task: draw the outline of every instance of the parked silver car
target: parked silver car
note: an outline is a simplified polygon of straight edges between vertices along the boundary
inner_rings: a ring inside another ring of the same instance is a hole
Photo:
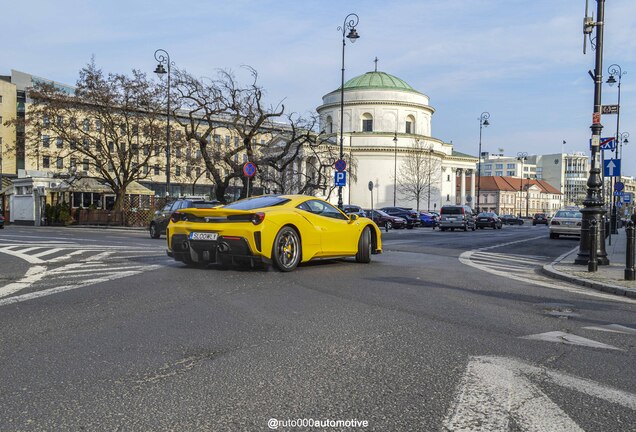
[[[549,222],[550,239],[556,239],[563,235],[581,236],[582,216],[579,207],[565,207],[558,210]]]
[[[470,206],[462,205],[447,205],[441,207],[439,225],[441,231],[460,229],[466,231],[470,229],[475,232],[476,226],[476,221],[471,209]]]

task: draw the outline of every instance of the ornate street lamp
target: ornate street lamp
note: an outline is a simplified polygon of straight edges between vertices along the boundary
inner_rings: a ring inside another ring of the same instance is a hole
[[[617,147],[614,152],[616,158],[619,159],[623,156],[619,151],[618,147],[619,143],[620,114],[621,92],[621,77],[628,72],[623,72],[619,64],[612,64],[608,69],[609,77],[606,82],[611,86],[618,82],[617,89],[618,89],[618,96],[617,107],[618,105],[616,128],[616,145]],[[618,197],[613,197],[612,201],[611,216],[611,221],[610,225],[612,234],[618,234],[617,227],[617,207]],[[610,183],[615,183],[616,179],[613,177]],[[615,78],[616,75],[618,77],[618,81]],[[612,193],[613,188],[611,188],[610,193]],[[619,176],[619,181],[621,180],[621,176]]]
[[[491,115],[487,112],[483,112],[479,118],[480,126],[479,144],[478,165],[478,176],[477,199],[477,212],[481,212],[480,205],[480,186],[481,174],[482,144],[482,127],[486,127],[491,123],[487,122]]]
[[[524,164],[527,159],[528,153],[526,152],[518,152],[517,155],[517,160],[521,161],[521,171],[520,188],[519,187],[520,194],[523,190],[523,182],[524,168]],[[519,217],[521,217],[521,210],[522,200],[520,200],[520,206]]]
[[[342,32],[342,58],[341,81],[340,120],[340,145],[339,158],[344,159],[343,138],[344,104],[344,75],[345,67],[344,69],[345,52],[346,38],[348,38],[353,44],[359,37],[355,27],[358,24],[359,18],[354,12],[345,17],[342,27],[338,26],[337,29]],[[342,186],[338,186],[338,206],[341,210],[343,207],[342,190]]]
[[[396,205],[396,189],[397,169],[397,146],[398,140],[397,135],[397,131],[396,131],[393,139],[395,151],[394,152],[394,186],[393,203],[394,208]]]
[[[581,209],[582,217],[581,234],[578,254],[575,260],[575,264],[582,265],[588,265],[590,259],[592,246],[595,250],[598,265],[609,265],[605,245],[605,229],[603,221],[603,217],[606,212],[603,206],[602,189],[603,183],[600,173],[600,139],[603,126],[601,123],[602,89],[603,34],[604,26],[604,8],[605,0],[597,0],[597,12],[595,25],[596,29],[595,48],[596,46],[594,74],[590,73],[594,80],[594,101],[592,123],[591,127],[592,135],[591,160],[589,176],[587,182],[587,194],[583,203],[585,208]],[[592,220],[597,227],[596,234],[592,239]]]
[[[161,76],[167,73],[167,116],[166,139],[166,197],[168,197],[170,193],[170,165],[171,161],[170,156],[170,90],[171,68],[174,64],[170,59],[168,52],[162,49],[157,49],[154,54],[155,60],[159,62],[154,72],[158,75]],[[167,67],[167,72],[164,67],[164,63]]]

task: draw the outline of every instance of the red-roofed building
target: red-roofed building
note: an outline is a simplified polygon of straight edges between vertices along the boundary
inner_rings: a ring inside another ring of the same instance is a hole
[[[543,180],[527,179],[505,176],[482,176],[480,183],[481,194],[480,199],[481,211],[492,211],[500,215],[507,214],[526,216],[531,216],[535,213],[544,213],[552,215],[560,208],[562,195],[558,189]],[[471,187],[469,177],[467,183],[467,188]],[[456,196],[460,196],[459,191]],[[458,202],[455,204],[464,204]]]

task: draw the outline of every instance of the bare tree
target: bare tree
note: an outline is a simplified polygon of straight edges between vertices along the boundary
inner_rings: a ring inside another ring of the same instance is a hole
[[[242,171],[245,161],[254,162],[258,168],[257,175],[250,181],[259,183],[271,191],[290,191],[298,193],[312,193],[318,190],[326,191],[330,176],[330,168],[336,159],[332,147],[315,132],[318,122],[315,116],[307,119],[295,114],[285,114],[285,105],[267,106],[264,100],[264,91],[258,84],[258,74],[253,68],[245,67],[251,77],[251,83],[245,86],[239,84],[233,74],[227,71],[220,71],[217,79],[199,79],[184,71],[176,71],[174,82],[174,99],[177,107],[172,114],[184,132],[186,145],[193,143],[197,146],[205,168],[214,182],[216,198],[223,202],[227,200],[226,193],[230,185],[237,182],[241,184],[241,196],[245,196],[247,191],[247,180]]]
[[[133,71],[131,76],[120,74],[104,74],[92,60],[80,73],[74,93],[70,94],[52,83],[44,82],[37,83],[28,93],[30,103],[25,120],[26,134],[25,154],[37,158],[38,164],[46,159],[58,169],[65,169],[67,159],[70,167],[87,171],[88,175],[101,179],[112,189],[116,196],[114,209],[121,210],[127,187],[134,181],[146,178],[150,175],[149,163],[156,154],[163,154],[165,143],[164,115],[158,114],[161,104],[161,98],[157,88],[140,71]]]
[[[437,180],[440,174],[440,163],[438,158],[434,158],[432,145],[427,144],[420,140],[416,140],[412,150],[408,156],[401,164],[398,170],[398,176],[397,180],[399,193],[405,199],[411,200],[416,202],[417,211],[420,211],[420,203],[425,199],[428,203],[428,210],[430,210],[430,201],[432,196],[438,193]]]

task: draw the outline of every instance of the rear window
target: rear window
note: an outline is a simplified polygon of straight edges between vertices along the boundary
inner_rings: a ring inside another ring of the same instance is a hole
[[[462,207],[442,207],[441,212],[441,214],[449,214],[453,215],[462,214],[464,213]]]
[[[577,210],[561,210],[556,213],[555,217],[558,218],[582,218],[582,214]]]
[[[220,203],[219,202],[201,201],[195,201],[191,203],[191,207],[196,208],[211,208],[218,207]]]
[[[234,209],[241,210],[251,210],[260,208],[271,207],[281,205],[289,201],[289,199],[284,197],[276,196],[261,196],[259,197],[249,198],[241,200],[231,204],[224,206],[224,208]]]

